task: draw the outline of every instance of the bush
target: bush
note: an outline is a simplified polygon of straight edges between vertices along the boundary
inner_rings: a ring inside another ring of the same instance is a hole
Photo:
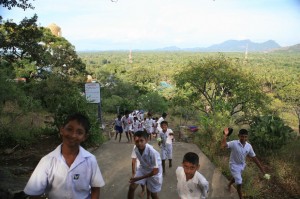
[[[82,91],[75,82],[70,81],[70,79],[66,77],[52,75],[48,78],[40,82],[35,82],[30,85],[27,89],[29,94],[37,100],[41,101],[44,109],[53,116],[54,120],[53,125],[59,133],[59,129],[68,115],[74,113],[79,112],[87,116],[91,123],[91,129],[90,134],[86,142],[87,145],[92,145],[101,143],[103,140],[100,128],[100,124],[97,120],[97,105],[95,104],[88,103],[84,95],[82,95]],[[40,91],[43,90],[43,92]]]
[[[250,125],[250,131],[251,135],[249,136],[249,140],[256,146],[256,150],[262,154],[260,155],[268,155],[275,151],[279,150],[291,140],[294,134],[293,133],[293,129],[286,125],[282,119],[276,116],[262,116],[258,117],[254,117],[253,121]]]

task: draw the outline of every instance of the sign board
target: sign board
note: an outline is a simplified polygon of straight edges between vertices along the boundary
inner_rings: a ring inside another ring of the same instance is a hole
[[[86,83],[85,86],[85,91],[86,99],[91,103],[100,103],[100,87],[99,83]]]

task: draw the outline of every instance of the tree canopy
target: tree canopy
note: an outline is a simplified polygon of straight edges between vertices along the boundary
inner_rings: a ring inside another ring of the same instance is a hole
[[[237,122],[246,121],[250,119],[252,115],[256,113],[264,107],[268,101],[267,96],[261,92],[260,86],[251,74],[244,73],[237,65],[235,61],[222,55],[214,57],[210,57],[202,59],[197,62],[191,62],[181,71],[177,73],[174,77],[177,87],[185,90],[188,97],[185,97],[193,107],[207,114],[218,112],[232,116],[240,115],[236,121]]]

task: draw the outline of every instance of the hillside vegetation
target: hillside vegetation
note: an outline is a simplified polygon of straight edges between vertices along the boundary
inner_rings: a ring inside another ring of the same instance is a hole
[[[93,124],[87,145],[98,145],[105,141],[97,115],[97,105],[88,103],[84,94],[84,86],[88,75],[91,75],[93,80],[101,84],[101,105],[104,122],[106,113],[115,115],[118,109],[122,114],[126,110],[141,109],[159,115],[166,110],[172,118],[179,118],[178,128],[182,125],[188,125],[190,120],[199,127],[199,131],[193,134],[194,142],[228,175],[226,152],[220,150],[221,133],[225,126],[231,126],[236,130],[241,127],[248,128],[251,133],[250,140],[257,152],[258,157],[262,160],[273,177],[267,184],[259,175],[254,175],[258,171],[251,164],[245,175],[245,195],[254,198],[287,198],[300,196],[299,152],[300,94],[300,64],[299,53],[278,52],[264,53],[241,53],[152,52],[85,52],[77,53],[73,45],[64,38],[52,35],[49,29],[37,26],[37,16],[26,18],[18,24],[11,21],[4,21],[0,26],[0,145],[2,152],[9,155],[16,147],[26,149],[45,135],[55,135],[67,114],[71,112],[82,112],[88,116]]]

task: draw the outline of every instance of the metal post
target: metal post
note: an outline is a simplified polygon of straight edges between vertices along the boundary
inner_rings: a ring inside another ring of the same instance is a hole
[[[98,119],[99,123],[101,126],[102,128],[102,121],[101,108],[101,103],[98,103]]]

